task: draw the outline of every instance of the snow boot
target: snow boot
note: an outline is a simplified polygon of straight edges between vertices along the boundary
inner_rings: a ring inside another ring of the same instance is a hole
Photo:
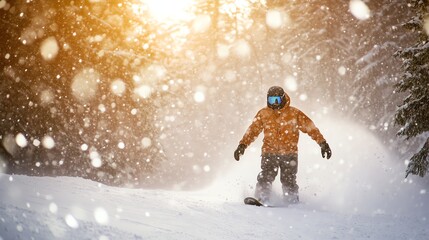
[[[283,199],[284,203],[288,205],[292,204],[296,204],[299,203],[299,195],[296,193],[285,193],[283,197]]]
[[[271,191],[271,183],[264,183],[266,184],[257,183],[256,185],[255,194],[255,198],[259,201],[265,204],[268,203],[269,203],[270,199]]]

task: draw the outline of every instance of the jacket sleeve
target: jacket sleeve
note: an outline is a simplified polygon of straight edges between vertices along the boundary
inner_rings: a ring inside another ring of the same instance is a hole
[[[248,128],[246,132],[240,142],[240,144],[244,144],[247,146],[249,146],[258,136],[262,131],[263,129],[263,124],[261,111],[260,110],[254,118],[252,123]]]
[[[302,112],[298,110],[298,126],[300,131],[307,134],[315,141],[320,145],[321,143],[325,141],[324,137],[323,136],[312,120]]]

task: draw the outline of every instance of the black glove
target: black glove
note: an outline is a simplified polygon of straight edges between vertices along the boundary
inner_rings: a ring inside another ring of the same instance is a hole
[[[234,157],[236,161],[239,161],[240,155],[243,155],[245,150],[247,146],[244,144],[239,144],[239,145],[235,151],[234,153]]]
[[[327,158],[327,159],[331,159],[330,158],[332,154],[332,152],[327,142],[325,141],[320,144],[322,157],[325,158],[325,153]]]

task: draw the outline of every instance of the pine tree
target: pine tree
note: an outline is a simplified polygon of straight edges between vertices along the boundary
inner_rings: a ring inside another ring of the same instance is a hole
[[[419,1],[415,0],[410,3],[413,8],[417,11],[417,16],[408,22],[404,24],[404,26],[419,33],[419,41],[412,46],[397,52],[397,56],[403,60],[403,67],[404,73],[400,82],[395,85],[398,92],[403,92],[408,94],[398,109],[395,116],[395,123],[402,126],[398,134],[400,136],[405,136],[407,140],[417,137],[423,137],[427,139],[419,151],[411,157],[410,162],[406,171],[406,177],[410,174],[418,175],[422,177],[428,172],[429,166],[429,138],[427,134],[429,133],[429,113],[428,109],[429,97],[429,42],[428,31],[423,29],[428,23],[428,1]]]
[[[1,39],[5,44],[0,45],[0,103],[0,165],[6,162],[8,173],[14,173],[34,175],[63,175],[90,178],[104,183],[120,185],[127,184],[137,185],[150,183],[154,169],[164,158],[163,152],[157,140],[160,133],[156,120],[156,107],[154,102],[161,105],[158,100],[163,92],[157,91],[163,79],[155,82],[150,86],[154,93],[148,97],[139,95],[136,91],[141,85],[132,79],[150,75],[151,68],[164,53],[156,49],[156,41],[148,35],[153,32],[152,25],[139,16],[133,15],[129,5],[100,2],[74,1],[65,3],[58,1],[16,1],[8,3],[1,9],[0,20],[5,24],[0,24]],[[97,81],[93,96],[82,100],[74,90],[92,79]],[[58,50],[56,56],[43,56],[41,47],[46,39],[56,43]],[[46,149],[42,141],[46,135],[55,141],[55,145]],[[19,135],[26,139],[18,148],[14,137]],[[122,86],[123,90],[119,93],[112,90],[113,86]],[[85,81],[74,81],[79,77]],[[149,47],[142,47],[145,43]]]

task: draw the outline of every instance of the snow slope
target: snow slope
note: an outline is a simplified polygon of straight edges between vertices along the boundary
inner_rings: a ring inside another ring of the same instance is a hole
[[[304,203],[286,208],[264,208],[244,205],[242,201],[245,196],[252,195],[259,167],[260,142],[250,146],[239,162],[232,160],[233,149],[224,149],[226,166],[211,166],[218,174],[205,189],[196,191],[170,190],[150,189],[133,189],[110,187],[84,179],[67,177],[34,177],[0,174],[0,240],[19,239],[94,239],[98,240],[115,239],[221,239],[225,240],[248,239],[290,240],[299,239],[332,239],[429,240],[429,195],[426,190],[428,178],[411,177],[404,179],[404,164],[390,155],[383,145],[364,127],[336,119],[334,128],[331,120],[315,115],[318,124],[331,144],[334,156],[328,161],[320,157],[320,148],[309,137],[303,136],[300,141],[300,147],[298,182],[300,186],[300,198]],[[277,178],[273,188],[274,192],[273,201],[277,200],[281,188]]]
[[[392,215],[387,213],[369,214],[349,214],[321,209],[316,205],[302,203],[288,208],[264,208],[243,205],[239,198],[229,199],[210,190],[193,192],[156,190],[128,189],[111,187],[80,178],[60,177],[56,178],[44,177],[12,176],[1,174],[0,179],[0,239],[146,239],[323,239],[429,239],[428,221],[425,217]]]

